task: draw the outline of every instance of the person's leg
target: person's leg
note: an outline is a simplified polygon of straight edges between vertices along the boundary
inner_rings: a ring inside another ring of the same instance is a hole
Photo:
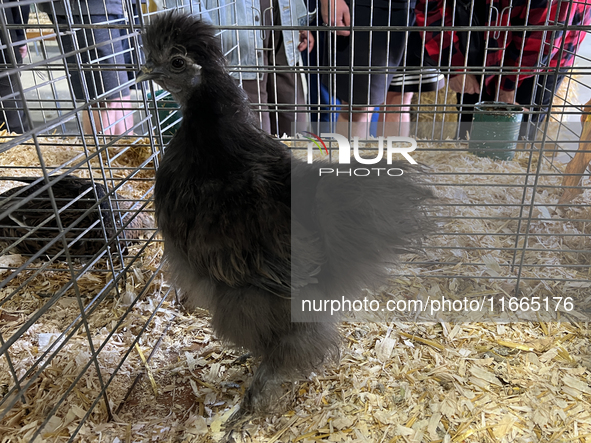
[[[335,129],[337,133],[347,136],[365,138],[369,136],[372,115],[375,105],[371,100],[371,88],[375,88],[380,77],[369,75],[368,66],[375,66],[374,59],[376,50],[380,52],[382,60],[381,66],[385,66],[387,57],[383,48],[385,39],[381,33],[370,31],[354,30],[350,36],[337,36],[330,34],[326,40],[327,48],[327,54],[331,55],[330,65],[336,64],[338,70],[336,74],[323,79],[331,93],[335,92],[341,102]],[[372,11],[369,7],[356,5],[350,12],[353,26],[369,26],[372,22]],[[380,12],[379,16],[383,18],[383,10]],[[377,40],[381,40],[379,46]],[[376,38],[378,35],[383,38]]]
[[[410,107],[414,93],[412,92],[400,92],[388,91],[386,103],[388,105],[385,109],[386,113],[380,114],[380,123],[384,124],[383,129],[378,126],[378,135],[389,136],[404,136],[406,137],[410,135]]]
[[[526,108],[522,118],[519,136],[520,139],[535,140],[538,121],[540,116],[537,114],[530,114],[529,111],[537,112],[541,110],[536,105],[536,89],[539,89],[538,81],[544,82],[545,76],[538,77],[534,76],[521,81],[517,89],[515,96],[515,101]],[[543,95],[539,95],[540,99]]]
[[[137,71],[134,67],[142,64],[142,59],[143,59],[140,48],[142,47],[141,35],[134,38],[129,34],[127,29],[123,29],[119,29],[120,35],[125,38],[121,40],[124,53],[124,59],[125,63],[128,67],[127,72],[128,79],[135,81],[137,73]],[[132,6],[132,12],[133,16],[129,18],[137,25],[139,25],[139,20],[135,2]],[[135,83],[129,86],[132,89],[138,89]]]
[[[343,101],[337,124],[337,132],[348,133],[348,122],[354,125],[351,129],[352,135],[367,138],[370,134],[372,114],[376,107],[387,101],[387,90],[393,74],[385,72],[385,67],[399,66],[404,50],[405,32],[366,31],[355,31],[348,42],[353,41],[353,57],[351,61],[351,48],[345,46],[336,52],[337,66],[347,66],[353,69],[350,74],[336,74],[336,86],[337,96]],[[406,26],[414,21],[414,15],[408,16],[408,9],[403,9],[400,4],[390,10],[389,2],[372,7],[357,4],[352,11],[353,26],[397,27]],[[395,104],[405,108],[404,100],[409,98],[401,93],[399,97],[391,96]]]
[[[534,112],[533,114],[524,113],[522,124],[520,130],[520,138],[525,138],[528,140],[535,140],[540,125],[544,120],[554,96],[564,78],[564,74],[559,74],[557,78],[554,74],[533,76],[522,81],[517,90],[516,97],[516,102]]]
[[[83,65],[88,65],[93,60],[101,59],[100,65],[94,65],[91,70],[84,70],[84,82],[78,64],[76,55],[71,55],[66,58],[73,92],[76,100],[83,101],[92,100],[106,92],[117,88],[128,80],[125,71],[103,70],[99,68],[115,64],[121,66],[125,64],[121,40],[110,41],[119,36],[119,29],[110,29],[99,28],[76,31],[76,43],[70,35],[64,35],[60,38],[65,54],[72,53],[78,47],[80,51],[80,60]],[[117,135],[122,134],[133,127],[133,115],[130,109],[131,105],[129,88],[126,87],[108,97],[105,102],[97,104],[95,109],[90,108],[82,114],[83,130],[85,134],[100,132],[110,135]],[[90,23],[106,21],[104,16],[83,17],[86,22],[90,19]],[[66,17],[57,16],[58,25],[64,26],[69,23]],[[90,50],[84,49],[95,45],[96,42],[111,42]],[[74,23],[81,23],[81,17],[74,16]],[[118,17],[110,16],[110,20]]]
[[[121,70],[102,70],[95,72],[95,80],[99,94],[109,93],[109,91],[117,91],[108,96],[101,108],[101,126],[102,132],[108,135],[121,135],[132,130],[134,124],[130,98],[130,90],[128,86],[121,88],[122,85],[128,82],[127,72]],[[121,35],[120,30],[116,28],[109,29],[96,29],[92,31],[94,41],[100,42],[96,49],[97,56],[101,61],[100,66],[106,67],[110,65],[121,66],[125,64],[122,40],[118,39]],[[123,19],[122,16],[109,14],[108,19],[112,22]],[[105,16],[91,16],[91,22],[105,21]],[[101,45],[102,41],[110,43]]]
[[[308,117],[305,111],[305,106],[300,106],[305,104],[306,100],[300,75],[295,73],[278,73],[276,77],[270,80],[270,90],[276,96],[269,99],[278,106],[274,108],[278,111],[270,114],[270,122],[272,130],[277,132],[280,135],[285,134],[292,135],[299,131],[307,129]],[[278,66],[285,66],[280,61]]]
[[[20,80],[18,72],[12,74],[0,77],[0,130],[7,130],[7,131],[21,134],[28,131],[30,127],[28,120],[23,110],[23,106],[18,89],[17,85]],[[6,64],[9,59],[6,55],[5,51],[0,51],[0,62]],[[15,54],[17,63],[21,63],[20,54]]]
[[[465,94],[458,93],[456,94],[458,106],[457,107],[459,112],[458,117],[458,135],[459,139],[464,140],[468,139],[471,131],[474,111],[474,105],[479,102],[487,99],[479,94]]]
[[[336,132],[349,137],[349,127],[351,131],[351,138],[356,136],[362,139],[368,138],[370,134],[371,121],[375,107],[359,107],[355,106],[351,108],[351,112],[349,112],[349,104],[343,101],[341,104],[341,112],[339,113],[336,125]]]
[[[86,48],[89,44],[86,38],[86,33],[82,30],[76,31],[75,37],[68,33],[68,19],[64,16],[56,15],[55,17],[61,32],[60,41],[64,55],[69,54],[65,59],[68,77],[71,88],[73,105],[76,106],[76,101],[85,101],[96,97],[95,93],[92,89],[92,73],[85,73],[85,83],[82,79],[82,73],[78,64],[78,60],[76,54],[71,54],[78,48]],[[89,115],[91,110],[82,112],[82,118],[83,132],[86,134],[92,134],[92,127]],[[89,61],[89,50],[81,50],[80,55],[81,63],[86,65]],[[73,18],[74,24],[79,24],[81,21],[80,17],[75,15]],[[94,114],[95,121],[100,121],[100,115],[97,110]],[[53,21],[53,15],[49,14],[49,18]],[[86,82],[87,87],[83,88]],[[76,40],[77,45],[75,44],[74,37]]]
[[[266,72],[257,72],[257,79],[249,80],[242,80],[242,85],[243,89],[247,95],[250,103],[253,104],[252,108],[259,123],[261,129],[268,133],[271,133],[271,126],[267,103],[269,103],[268,91],[267,86],[269,74]],[[273,21],[272,16],[272,12],[270,8],[271,0],[260,0],[260,7],[264,25],[270,25]],[[271,43],[271,31],[264,31],[263,48],[268,48]],[[262,50],[262,68],[269,65],[268,51]],[[261,32],[259,29],[252,32]]]
[[[68,65],[74,95],[76,100],[85,102],[95,99],[99,94],[92,70],[83,70],[79,69],[76,54],[66,58]],[[74,42],[73,37],[67,35],[62,38],[62,42],[65,53],[69,53],[79,48],[80,62],[83,65],[89,65],[91,60],[98,58],[96,49],[85,49],[95,44],[92,32],[90,30],[78,29],[75,34],[76,42]],[[101,112],[95,109],[101,106],[98,104],[89,106],[87,111],[82,112],[82,121],[84,134],[93,134],[94,130],[93,122],[100,126],[96,132],[102,132],[101,118]],[[58,22],[62,25],[69,23],[66,17],[58,16]],[[82,18],[78,15],[74,15],[73,20],[76,25],[82,23]],[[85,22],[88,22],[88,18],[85,18]]]
[[[73,94],[73,100],[87,102],[94,99],[103,91],[100,72],[88,70],[82,71],[77,56],[72,52],[79,50],[80,61],[81,65],[89,65],[91,60],[96,60],[99,56],[97,49],[85,49],[95,44],[95,34],[90,30],[82,30],[76,30],[75,37],[64,33],[60,38],[64,54],[73,54],[66,57],[66,61]],[[82,122],[84,135],[102,132],[109,126],[108,121],[113,118],[104,108],[104,104],[90,105],[88,110],[82,111]],[[66,27],[70,21],[64,16],[55,16],[62,31],[67,31]],[[81,16],[73,15],[73,24],[80,24],[82,20]],[[108,37],[108,32],[104,32],[103,37]],[[88,17],[84,17],[85,22],[88,22]],[[108,129],[108,133],[115,132]]]
[[[306,107],[297,105],[305,105],[305,96],[301,76],[298,72],[293,72],[297,68],[288,66],[283,37],[283,32],[279,30],[273,32],[274,41],[271,46],[278,49],[272,53],[272,61],[269,65],[287,69],[292,72],[282,72],[282,70],[276,71],[269,75],[267,85],[270,102],[276,104],[270,108],[275,111],[270,113],[271,130],[279,135],[287,134],[291,136],[300,131],[307,129],[308,115],[304,112]],[[274,0],[274,23],[278,24],[280,19],[278,7],[278,2]]]
[[[0,78],[0,122],[1,130],[6,129],[7,131],[21,134],[29,130],[29,124],[27,119],[23,110],[23,106],[16,84],[19,80],[17,73]],[[8,96],[13,96],[13,98],[5,99]]]
[[[258,126],[267,133],[271,133],[271,128],[268,107],[266,104],[269,100],[267,94],[267,89],[262,86],[266,84],[268,73],[259,74],[258,79],[250,80],[242,80],[242,86],[255,113],[255,117],[258,123]]]
[[[134,124],[133,115],[133,111],[131,108],[131,95],[126,95],[112,99],[106,104],[107,108],[106,110],[101,110],[102,127],[107,129],[102,130],[107,135],[123,135],[130,129],[129,135],[133,135],[132,129]],[[114,125],[110,128],[107,127]]]
[[[386,104],[380,116],[378,128],[378,135],[389,136],[410,136],[410,106],[415,93],[435,92],[445,86],[445,79],[438,69],[429,66],[428,55],[422,56],[424,52],[422,35],[418,32],[409,32],[405,52],[389,85]]]

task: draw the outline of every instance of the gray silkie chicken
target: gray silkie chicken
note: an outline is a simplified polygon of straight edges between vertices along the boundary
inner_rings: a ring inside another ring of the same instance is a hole
[[[392,180],[366,177],[362,187],[357,177],[318,176],[320,163],[309,164],[295,159],[287,147],[259,129],[245,95],[227,71],[223,54],[213,28],[196,18],[173,12],[156,17],[143,34],[146,61],[138,81],[152,80],[171,93],[181,106],[183,122],[167,147],[156,176],[155,195],[156,219],[164,239],[165,253],[173,282],[182,293],[188,307],[199,306],[210,310],[214,330],[219,338],[249,351],[260,363],[237,411],[226,424],[231,428],[253,415],[269,411],[282,382],[310,373],[339,354],[340,338],[335,320],[292,322],[292,298],[338,299],[359,297],[363,288],[386,283],[388,265],[394,262],[397,254],[418,248],[431,225],[422,208],[433,192],[418,183],[416,174],[406,173]],[[396,162],[390,166],[413,172],[409,162]]]

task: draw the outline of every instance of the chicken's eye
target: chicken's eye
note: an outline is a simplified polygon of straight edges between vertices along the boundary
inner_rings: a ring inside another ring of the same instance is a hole
[[[175,58],[173,58],[171,62],[171,66],[176,70],[182,70],[185,66],[185,61],[183,58],[177,57]]]

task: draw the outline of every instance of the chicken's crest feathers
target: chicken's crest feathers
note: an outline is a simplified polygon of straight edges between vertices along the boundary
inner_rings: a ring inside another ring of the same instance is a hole
[[[154,18],[144,34],[144,48],[150,57],[157,54],[161,56],[168,55],[173,51],[189,56],[197,63],[201,65],[205,71],[223,71],[225,67],[225,61],[214,27],[199,19],[176,11],[169,11]]]

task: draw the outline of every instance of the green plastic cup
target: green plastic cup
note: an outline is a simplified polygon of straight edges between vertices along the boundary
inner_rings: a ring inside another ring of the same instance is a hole
[[[480,102],[475,105],[475,111],[470,135],[469,152],[481,157],[504,160],[512,160],[514,157],[524,111],[522,106],[500,102]]]

